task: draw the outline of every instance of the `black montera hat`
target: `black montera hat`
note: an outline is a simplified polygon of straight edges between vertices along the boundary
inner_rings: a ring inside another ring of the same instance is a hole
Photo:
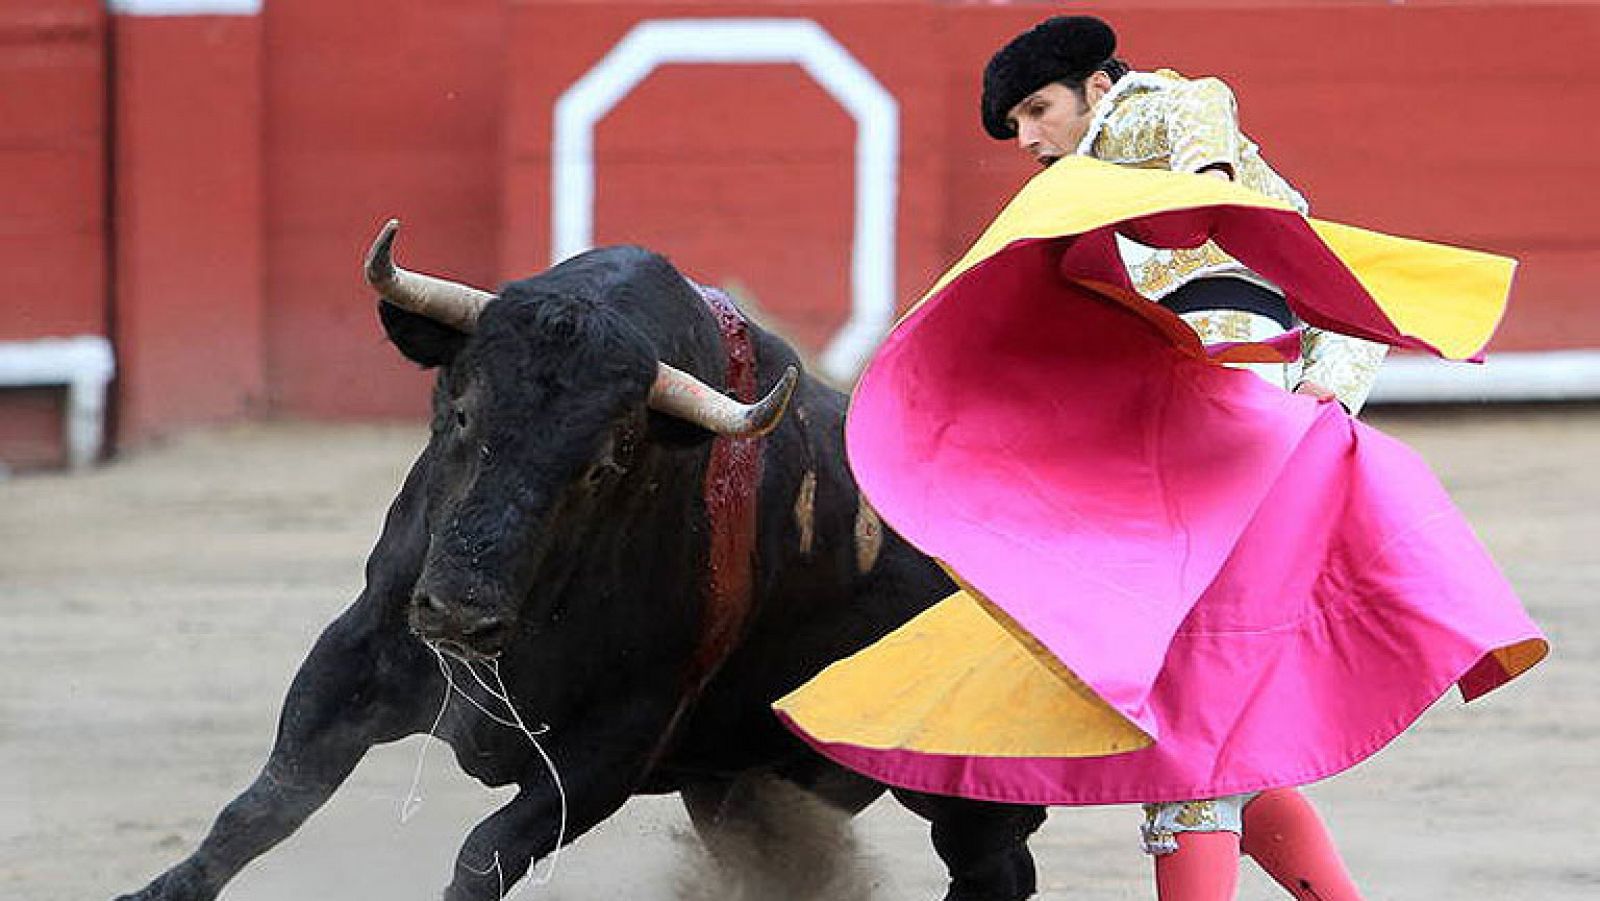
[[[984,71],[981,110],[983,127],[991,137],[1001,140],[1012,138],[1016,132],[1006,122],[1007,113],[1031,93],[1048,84],[1059,81],[1079,81],[1086,78],[1114,56],[1116,48],[1116,34],[1106,22],[1090,16],[1057,16],[1044,21],[1013,39],[991,58]]]

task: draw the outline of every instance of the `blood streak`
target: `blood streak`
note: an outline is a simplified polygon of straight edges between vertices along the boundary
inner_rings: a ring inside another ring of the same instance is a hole
[[[690,680],[697,688],[710,678],[740,634],[749,613],[752,598],[758,486],[760,482],[763,438],[718,437],[713,443],[703,489],[710,533],[709,573],[698,643],[691,663]],[[698,285],[701,296],[718,323],[727,357],[727,385],[736,399],[748,403],[757,399],[757,368],[747,320],[722,290]]]

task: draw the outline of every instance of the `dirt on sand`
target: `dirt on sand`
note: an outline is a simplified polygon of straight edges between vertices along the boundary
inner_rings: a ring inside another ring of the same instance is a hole
[[[282,693],[317,633],[359,592],[362,565],[388,503],[424,437],[423,429],[267,425],[204,432],[131,455],[84,476],[39,475],[0,484],[0,898],[33,901],[105,899],[136,888],[192,850],[219,808],[254,775],[271,741]],[[1373,421],[1417,447],[1435,467],[1553,640],[1553,657],[1528,676],[1466,708],[1451,694],[1377,758],[1311,789],[1371,899],[1592,899],[1600,896],[1600,607],[1593,594],[1600,581],[1600,408],[1566,408],[1375,415]],[[457,772],[445,747],[415,737],[373,751],[332,802],[289,841],[246,870],[224,895],[228,900],[437,898],[465,830],[504,799]],[[562,855],[551,883],[526,888],[524,898],[678,898],[698,851],[675,798],[637,799]],[[1149,863],[1138,851],[1134,808],[1058,809],[1035,841],[1044,898],[1100,900],[1150,898]],[[857,821],[857,841],[877,899],[931,899],[941,895],[942,872],[919,819],[882,801]],[[1284,896],[1248,863],[1239,896],[1246,901]],[[415,782],[423,800],[417,815],[402,825],[398,809]]]

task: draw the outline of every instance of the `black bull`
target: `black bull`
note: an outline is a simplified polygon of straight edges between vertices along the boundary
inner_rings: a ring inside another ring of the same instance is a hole
[[[736,637],[709,666],[692,663],[705,646],[712,523],[702,488],[715,437],[699,426],[654,410],[647,401],[659,361],[714,385],[726,384],[726,353],[716,320],[691,285],[661,257],[636,248],[596,250],[505,288],[468,333],[383,302],[380,312],[391,342],[412,361],[438,369],[430,440],[390,508],[358,599],[324,631],[292,682],[269,759],[252,784],[223,809],[197,851],[128,899],[210,899],[246,864],[288,836],[333,793],[371,746],[429,730],[452,746],[462,769],[490,786],[517,784],[518,794],[469,832],[445,895],[447,899],[493,899],[557,846],[562,808],[548,769],[529,740],[455,697],[434,729],[449,667],[457,686],[484,707],[505,713],[466,668],[493,684],[492,664],[529,725],[548,724],[541,741],[565,784],[568,841],[612,814],[633,794],[679,792],[703,832],[737,811],[731,788],[776,775],[854,813],[885,788],[827,762],[783,729],[768,706],[828,664],[874,641],[949,592],[947,576],[864,509],[843,455],[844,396],[806,375],[798,383],[787,415],[762,441],[750,606]],[[1034,893],[1034,869],[1025,841],[1045,818],[1041,809],[897,792],[902,803],[931,822],[933,844],[950,871],[949,899],[1014,899]],[[772,385],[797,358],[783,340],[750,326],[759,385]]]

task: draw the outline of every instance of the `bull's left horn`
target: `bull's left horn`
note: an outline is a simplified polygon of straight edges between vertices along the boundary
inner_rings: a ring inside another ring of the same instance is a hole
[[[688,373],[658,362],[658,374],[649,396],[649,405],[652,409],[690,421],[717,434],[735,437],[760,437],[775,428],[784,414],[798,380],[798,368],[790,366],[774,387],[760,400],[752,404],[744,404],[719,392]]]
[[[385,300],[395,305],[435,320],[464,332],[474,332],[478,317],[485,305],[496,298],[494,294],[454,282],[409,271],[394,264],[392,257],[392,246],[399,227],[398,219],[389,219],[380,232],[367,255],[364,268],[366,280]]]

